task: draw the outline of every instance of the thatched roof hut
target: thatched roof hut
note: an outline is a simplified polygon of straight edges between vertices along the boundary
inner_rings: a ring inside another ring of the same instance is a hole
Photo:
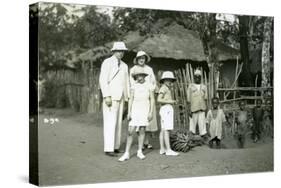
[[[101,62],[102,60],[110,55],[110,48],[109,48],[105,46],[98,46],[100,47],[93,48],[85,51],[81,53],[75,53],[74,51],[70,51],[68,52],[69,56],[66,61],[66,65],[71,68],[76,68],[81,66],[80,62],[90,62],[91,66],[92,65],[97,62]]]
[[[220,70],[222,82],[224,87],[230,87],[234,81],[235,79],[235,74],[237,62],[238,61],[241,59],[240,52],[239,50],[231,47],[227,45],[220,41],[217,41],[215,47],[216,50],[218,54],[218,60],[221,64]]]
[[[110,53],[110,49],[104,46],[101,46],[94,48],[86,51],[78,56],[78,59],[85,62],[87,61],[94,62],[98,61],[103,58],[109,55]]]
[[[241,58],[240,53],[240,51],[239,50],[229,46],[225,44],[221,41],[216,41],[215,48],[217,52],[218,56],[218,61],[227,63],[228,61],[235,60],[238,58],[239,59]]]
[[[199,37],[199,36],[196,32],[186,29],[182,26],[177,24],[172,24],[166,27],[165,27],[158,33],[146,36],[141,36],[138,31],[130,32],[125,36],[124,40],[130,50],[136,52],[140,50],[144,50],[151,56],[154,58],[168,58],[178,60],[204,61],[206,60],[204,53],[204,50],[202,42]]]

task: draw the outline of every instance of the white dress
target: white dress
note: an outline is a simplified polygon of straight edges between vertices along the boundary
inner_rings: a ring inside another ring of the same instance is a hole
[[[216,116],[212,110],[209,110],[207,114],[207,120],[210,126],[210,131],[211,139],[215,138],[216,136],[219,139],[223,138],[222,137],[222,123],[226,121],[225,115],[222,109],[219,109],[218,108]]]
[[[150,84],[155,93],[158,93],[159,88],[158,90],[156,79],[153,70],[150,66],[146,65],[145,64],[143,68],[145,72],[146,74],[147,72],[148,76],[146,76],[145,81],[146,83]],[[157,119],[156,103],[153,108],[153,117],[149,124],[146,128],[146,132],[154,132],[158,130]],[[138,66],[139,65],[134,65],[130,70],[130,83],[132,88],[133,86],[136,82],[133,78],[132,74],[133,74],[135,70]]]
[[[133,90],[134,94],[134,98],[132,102],[131,113],[131,121],[129,122],[129,126],[148,126],[149,124],[148,118],[150,107],[150,92],[153,91],[151,85],[145,82],[144,84],[136,83],[134,84],[131,89]]]

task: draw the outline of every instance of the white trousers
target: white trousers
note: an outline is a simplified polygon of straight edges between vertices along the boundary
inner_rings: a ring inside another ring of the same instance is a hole
[[[196,127],[198,124],[199,128],[199,131],[200,135],[205,135],[207,133],[206,128],[206,123],[205,112],[203,111],[198,111],[200,112],[192,113],[192,118],[188,118],[190,119],[190,131],[195,134],[196,132]]]
[[[123,108],[124,104],[124,100],[123,98],[119,101],[112,100],[112,105],[113,106],[109,107],[103,101],[103,114],[104,134],[104,152],[113,152],[115,148],[116,149],[119,149],[121,144],[121,138],[122,122]]]

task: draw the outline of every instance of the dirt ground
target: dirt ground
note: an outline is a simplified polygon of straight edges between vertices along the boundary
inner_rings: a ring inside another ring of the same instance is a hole
[[[103,141],[102,114],[80,114],[74,113],[68,110],[59,110],[49,109],[39,116],[39,177],[40,185],[56,185],[75,184],[105,182],[126,181],[156,179],[186,177],[219,175],[257,172],[273,171],[273,142],[271,138],[268,138],[255,144],[248,139],[244,149],[237,149],[231,139],[225,139],[224,144],[228,147],[225,149],[211,149],[206,146],[197,147],[186,153],[181,153],[176,157],[159,156],[159,145],[157,136],[151,140],[154,146],[154,150],[144,150],[147,157],[145,160],[140,160],[133,155],[130,160],[122,163],[116,158],[105,156],[103,150]],[[125,139],[127,126],[124,120],[123,129],[123,141],[122,150],[125,146]],[[57,118],[58,121],[53,124],[45,122],[51,118]],[[132,149],[132,153],[136,153],[136,143]]]

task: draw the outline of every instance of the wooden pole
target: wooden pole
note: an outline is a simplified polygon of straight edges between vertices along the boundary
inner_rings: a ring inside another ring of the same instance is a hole
[[[207,88],[207,93],[208,91],[207,96],[207,106],[209,110],[210,107],[210,98],[209,87],[208,83],[207,76],[206,72],[204,70],[204,81],[206,82],[204,82]]]
[[[255,80],[255,87],[257,87],[257,83],[258,75],[257,73]],[[255,91],[255,98],[257,95],[257,91]],[[255,100],[255,106],[257,104],[257,100]]]
[[[238,60],[238,55],[237,57],[236,60],[237,58],[236,65],[235,73],[236,77],[235,75],[236,78],[238,74],[238,65],[239,67]],[[234,100],[236,97],[236,91],[234,91]],[[236,85],[237,82],[235,80],[234,85],[235,88],[237,84]],[[235,102],[234,103],[235,105]]]
[[[194,74],[193,69],[190,63],[189,66],[191,78],[191,82],[194,83]]]
[[[187,63],[186,66],[186,72],[187,78],[189,80],[187,80],[189,84],[191,81],[189,67],[189,63]]]
[[[181,83],[180,85],[181,80],[181,76],[178,69],[177,71],[176,69],[175,74],[177,78],[176,83],[177,81],[177,88],[175,88],[174,92],[175,100],[179,101],[178,102],[177,106],[176,104],[177,108],[174,110],[177,110],[179,112],[179,106],[181,98],[180,94],[181,92]],[[176,119],[178,128],[181,128],[180,115],[180,114],[181,113],[176,113]],[[179,97],[178,95],[179,93]]]

